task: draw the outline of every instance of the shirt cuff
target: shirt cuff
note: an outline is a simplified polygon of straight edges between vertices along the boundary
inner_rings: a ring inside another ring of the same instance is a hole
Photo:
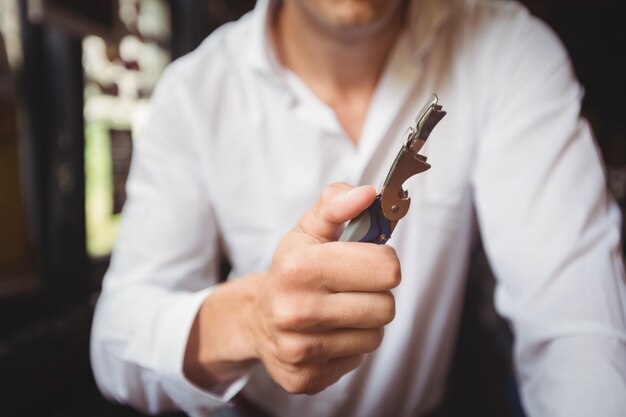
[[[173,402],[180,408],[191,415],[204,415],[229,406],[229,402],[248,382],[250,375],[247,373],[229,384],[216,386],[216,392],[202,390],[187,379],[183,373],[183,365],[187,342],[191,328],[200,307],[213,288],[209,288],[193,293],[177,293],[163,314],[155,347],[157,370],[164,389]]]

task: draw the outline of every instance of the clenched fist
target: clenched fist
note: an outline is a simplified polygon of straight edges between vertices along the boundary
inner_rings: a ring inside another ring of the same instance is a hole
[[[335,184],[326,188],[315,205],[283,239],[276,250],[269,270],[240,279],[217,288],[206,300],[197,316],[188,344],[184,371],[190,379],[200,385],[232,378],[244,371],[251,362],[260,360],[274,380],[288,392],[313,394],[322,390],[359,365],[365,354],[376,349],[382,341],[385,326],[395,317],[395,301],[390,291],[400,283],[400,264],[393,248],[383,245],[336,241],[344,223],[357,215],[372,203],[375,197],[375,190],[368,186],[354,188],[345,184]]]

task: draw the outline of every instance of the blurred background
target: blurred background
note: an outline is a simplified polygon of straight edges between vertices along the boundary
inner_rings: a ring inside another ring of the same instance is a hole
[[[146,107],[159,76],[168,63],[195,48],[213,29],[253,8],[254,0],[0,0],[0,416],[137,416],[141,414],[106,401],[97,391],[89,368],[88,345],[92,311],[115,238],[125,195],[124,188],[132,152],[133,133],[143,124]],[[584,114],[591,122],[606,165],[608,185],[624,212],[626,205],[626,4],[625,0],[525,0],[529,9],[553,27],[569,50],[578,76],[586,89]],[[481,249],[477,247],[467,291],[460,337],[449,382],[448,402],[451,411],[461,416],[522,416],[510,367],[511,337],[505,324],[494,313],[491,298],[494,282]]]

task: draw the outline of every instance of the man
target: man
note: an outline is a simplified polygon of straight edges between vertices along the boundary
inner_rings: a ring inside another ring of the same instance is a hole
[[[169,67],[154,97],[151,122],[137,141],[121,233],[95,314],[92,350],[96,378],[105,395],[152,413],[179,408],[193,415],[207,415],[222,408],[239,392],[257,406],[275,416],[412,416],[428,414],[440,404],[457,326],[469,253],[479,230],[498,280],[496,307],[510,321],[516,337],[515,357],[524,403],[529,416],[621,416],[626,408],[626,291],[619,249],[619,213],[605,191],[603,173],[587,124],[579,118],[581,92],[565,53],[553,34],[515,3],[454,0],[287,0],[259,2],[254,12],[214,33],[198,50]],[[433,91],[448,112],[423,149],[434,168],[405,183],[413,202],[407,216],[400,222],[387,246],[335,241],[344,223],[365,209],[376,197],[373,186],[352,187],[346,184],[378,184],[384,177],[416,112]],[[227,283],[218,284],[219,251],[224,251],[233,267]]]

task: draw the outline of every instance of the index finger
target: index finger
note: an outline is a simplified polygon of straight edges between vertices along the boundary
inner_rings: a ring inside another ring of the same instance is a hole
[[[391,290],[400,284],[401,278],[401,269],[399,260],[393,248],[385,245],[377,245],[369,243],[347,242],[330,242],[322,245],[315,246],[312,250],[310,261],[317,264],[318,272],[316,276],[317,284],[323,287],[329,292],[377,292]]]

